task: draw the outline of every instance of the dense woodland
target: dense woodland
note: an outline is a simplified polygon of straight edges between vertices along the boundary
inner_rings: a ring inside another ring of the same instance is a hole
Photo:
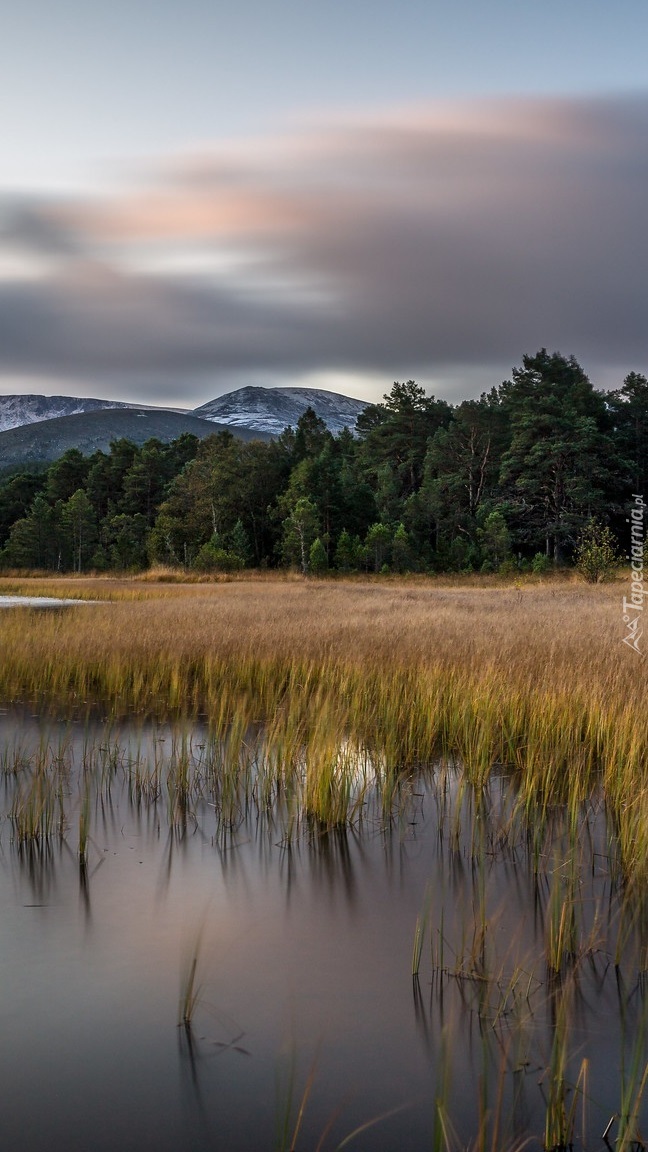
[[[154,438],[139,448],[123,439],[89,457],[71,449],[45,471],[13,473],[0,480],[0,563],[3,567],[71,571],[139,570],[156,563],[203,571],[229,571],[247,567],[295,566],[305,571],[490,571],[570,563],[584,532],[596,525],[611,527],[620,551],[627,551],[627,509],[633,493],[648,494],[648,379],[632,372],[617,391],[597,392],[576,360],[542,350],[513,371],[512,378],[478,399],[453,406],[428,396],[414,381],[395,384],[382,403],[366,407],[353,432],[333,436],[310,409],[274,442],[243,442],[225,431],[201,441],[187,434],[167,446]]]

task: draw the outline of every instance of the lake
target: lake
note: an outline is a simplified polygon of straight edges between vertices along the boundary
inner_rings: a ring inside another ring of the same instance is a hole
[[[460,1148],[475,1140],[486,1110],[500,1149],[528,1137],[536,1148],[569,1124],[576,1143],[597,1148],[624,1095],[635,1098],[643,1070],[645,941],[640,906],[623,900],[613,835],[600,797],[594,795],[570,816],[554,804],[536,823],[517,809],[515,781],[497,770],[480,793],[462,784],[458,766],[440,763],[401,773],[387,814],[368,759],[357,765],[358,806],[349,828],[329,829],[307,817],[300,794],[270,782],[262,731],[249,731],[236,754],[243,759],[236,780],[228,769],[228,744],[202,721],[164,726],[140,717],[111,722],[99,712],[49,719],[36,709],[6,704],[0,716],[1,814],[0,861],[3,1132],[5,1145],[30,1152],[155,1149],[159,1152],[336,1148],[357,1129],[350,1148],[410,1152],[432,1147],[440,1116],[446,1131],[436,1146]],[[620,1127],[615,1118],[608,1137],[613,1144]]]
[[[11,595],[0,595],[0,608],[13,608],[17,607],[40,608],[46,609],[51,608],[58,608],[70,605],[78,605],[90,602],[77,599],[35,596]]]

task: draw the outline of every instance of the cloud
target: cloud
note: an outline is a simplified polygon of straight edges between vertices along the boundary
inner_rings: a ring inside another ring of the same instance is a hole
[[[77,249],[73,229],[66,228],[64,222],[57,220],[54,214],[37,199],[22,199],[14,198],[3,203],[0,215],[0,244],[42,257],[57,257],[74,255]]]
[[[145,185],[105,199],[33,199],[7,204],[0,239],[0,275],[3,245],[27,261],[47,257],[42,276],[0,276],[0,371],[113,380],[146,373],[154,395],[157,380],[194,373],[227,380],[228,374],[384,373],[387,380],[417,371],[423,377],[510,363],[543,345],[577,355],[593,375],[611,366],[648,367],[648,327],[644,319],[648,280],[645,190],[648,178],[648,98],[592,100],[525,100],[443,104],[306,129],[290,138],[248,143],[162,164]]]

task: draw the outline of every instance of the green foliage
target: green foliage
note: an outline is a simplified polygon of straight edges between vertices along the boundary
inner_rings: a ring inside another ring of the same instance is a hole
[[[62,531],[61,535],[65,553],[63,566],[79,573],[88,567],[96,545],[98,536],[96,520],[93,508],[84,489],[79,489],[61,506],[60,513]]]
[[[250,544],[246,533],[240,519],[229,533],[221,534],[217,532],[213,533],[209,541],[201,546],[193,563],[195,568],[201,571],[215,571],[230,572],[243,569],[249,561],[250,555]]]
[[[328,567],[327,553],[321,540],[318,536],[310,547],[309,558],[309,567],[311,572],[316,575],[324,573]]]
[[[89,468],[89,460],[77,449],[71,449],[66,452],[48,468],[45,495],[50,504],[55,504],[59,500],[66,501],[77,491],[83,488],[87,479]]]
[[[395,382],[390,393],[384,396],[384,405],[370,405],[358,418],[356,427],[362,442],[362,457],[366,473],[374,488],[378,511],[381,517],[399,521],[401,503],[417,491],[420,485],[428,440],[440,427],[449,422],[451,411],[448,405],[425,395],[425,390],[410,379],[407,383]]]
[[[62,558],[59,537],[60,516],[59,507],[53,508],[42,495],[37,495],[27,516],[16,521],[11,529],[8,541],[3,553],[3,563],[9,567],[51,569],[56,570],[62,568]]]
[[[412,558],[409,535],[401,521],[398,525],[393,537],[391,549],[392,559],[392,566],[395,571],[402,573],[411,568],[412,564]]]
[[[335,552],[335,565],[338,570],[342,572],[352,572],[356,566],[357,558],[357,548],[352,537],[345,528],[340,535]]]
[[[424,462],[422,482],[415,510],[416,523],[422,533],[434,534],[435,549],[445,555],[459,533],[474,544],[478,518],[485,501],[491,502],[497,498],[497,485],[502,451],[507,442],[507,420],[497,393],[493,392],[477,401],[464,402],[454,410],[450,424],[439,428],[429,442]]]
[[[303,459],[316,457],[323,451],[325,446],[332,438],[323,420],[317,416],[312,408],[308,407],[300,417],[297,424],[293,450],[295,462],[298,462]]]
[[[544,553],[539,552],[534,555],[532,562],[532,572],[537,575],[545,574],[552,566],[551,559]]]
[[[510,556],[508,556],[500,563],[497,569],[501,575],[509,577],[515,575],[519,572],[519,568],[518,564],[514,558]]]
[[[252,555],[252,551],[248,535],[241,520],[238,519],[231,531],[227,534],[228,547],[231,553],[235,555],[240,562],[240,567],[245,567],[250,563]]]
[[[592,517],[587,523],[578,541],[575,556],[577,570],[589,582],[596,583],[608,578],[618,564],[615,539],[609,527],[603,526]]]
[[[622,388],[609,394],[608,400],[615,431],[615,441],[618,454],[620,458],[619,470],[622,486],[621,497],[627,497],[633,492],[648,493],[648,380],[644,374],[632,372],[624,380]]]
[[[605,394],[596,391],[575,358],[541,350],[524,361],[499,388],[452,407],[429,396],[414,381],[396,382],[381,404],[368,405],[357,421],[357,436],[346,430],[334,437],[311,408],[273,443],[243,442],[225,430],[201,441],[186,434],[170,445],[152,439],[140,447],[123,439],[87,458],[72,449],[42,473],[0,477],[0,561],[5,566],[83,571],[93,566],[106,570],[136,570],[154,561],[213,571],[281,563],[313,571],[312,548],[318,539],[314,562],[342,572],[363,571],[487,571],[543,571],[550,565],[573,558],[590,518],[618,533],[624,530],[624,508],[633,493],[648,488],[648,379],[631,372],[619,390]]]
[[[504,517],[499,509],[495,509],[486,516],[482,527],[477,530],[477,535],[485,560],[490,566],[490,570],[497,570],[503,565],[510,553],[510,534]]]
[[[169,484],[165,500],[160,504],[148,545],[151,560],[190,566],[203,544],[207,543],[215,531],[224,534],[233,531],[237,523],[241,524],[252,552],[251,561],[259,566],[272,554],[276,540],[271,508],[287,482],[290,465],[282,445],[257,442],[243,443],[226,432],[207,438],[200,443],[196,455]]]
[[[124,477],[120,505],[120,509],[127,515],[144,515],[148,526],[152,526],[157,509],[163,498],[167,484],[170,478],[167,465],[165,446],[155,439],[146,442],[135,457],[131,466]]]
[[[299,565],[303,574],[307,574],[311,547],[316,537],[318,524],[317,509],[313,502],[307,497],[300,497],[296,502],[292,511],[283,523],[282,555],[285,563]]]
[[[510,443],[501,460],[500,494],[509,500],[509,516],[515,527],[519,542],[537,548],[542,543],[557,563],[572,549],[589,516],[602,514],[615,495],[617,486],[614,471],[615,450],[610,435],[608,411],[602,395],[596,392],[577,361],[542,349],[535,357],[523,357],[523,368],[513,370],[513,379],[504,383],[500,391],[503,407],[510,421]]]
[[[211,539],[200,548],[192,565],[198,570],[207,572],[212,571],[229,572],[241,569],[244,565],[242,558],[234,551],[225,547],[224,542],[218,533],[214,533]]]
[[[147,533],[147,518],[141,514],[130,515],[120,513],[105,517],[102,523],[99,549],[95,552],[92,563],[94,567],[115,569],[125,571],[145,568],[148,560],[146,547]]]
[[[46,479],[42,476],[31,474],[18,474],[7,479],[4,483],[0,483],[0,547],[4,545],[8,539],[13,523],[27,515],[36,495],[42,491]]]
[[[371,559],[372,565],[375,572],[379,572],[385,563],[388,549],[391,543],[392,536],[388,527],[380,522],[376,522],[368,530],[365,540],[365,545],[368,555]]]

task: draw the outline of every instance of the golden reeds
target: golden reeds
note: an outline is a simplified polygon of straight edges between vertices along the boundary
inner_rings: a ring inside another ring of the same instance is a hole
[[[355,765],[360,751],[380,775],[387,806],[403,774],[442,755],[457,758],[471,784],[482,789],[495,765],[507,764],[518,776],[521,803],[540,824],[553,804],[565,804],[574,814],[595,786],[600,786],[616,827],[619,857],[625,877],[641,882],[648,877],[648,722],[641,662],[620,643],[618,588],[568,583],[517,587],[444,586],[436,582],[324,582],[269,579],[186,585],[136,581],[5,581],[11,591],[59,593],[110,601],[43,614],[25,609],[6,611],[0,641],[0,698],[60,702],[79,709],[94,701],[119,712],[139,711],[164,716],[206,713],[216,731],[232,741],[229,763],[238,765],[241,740],[249,726],[266,725],[266,742],[282,765],[303,765],[306,809],[329,825],[360,816],[366,794]],[[231,778],[221,802],[234,820],[237,792]],[[181,765],[170,804],[183,807]]]

